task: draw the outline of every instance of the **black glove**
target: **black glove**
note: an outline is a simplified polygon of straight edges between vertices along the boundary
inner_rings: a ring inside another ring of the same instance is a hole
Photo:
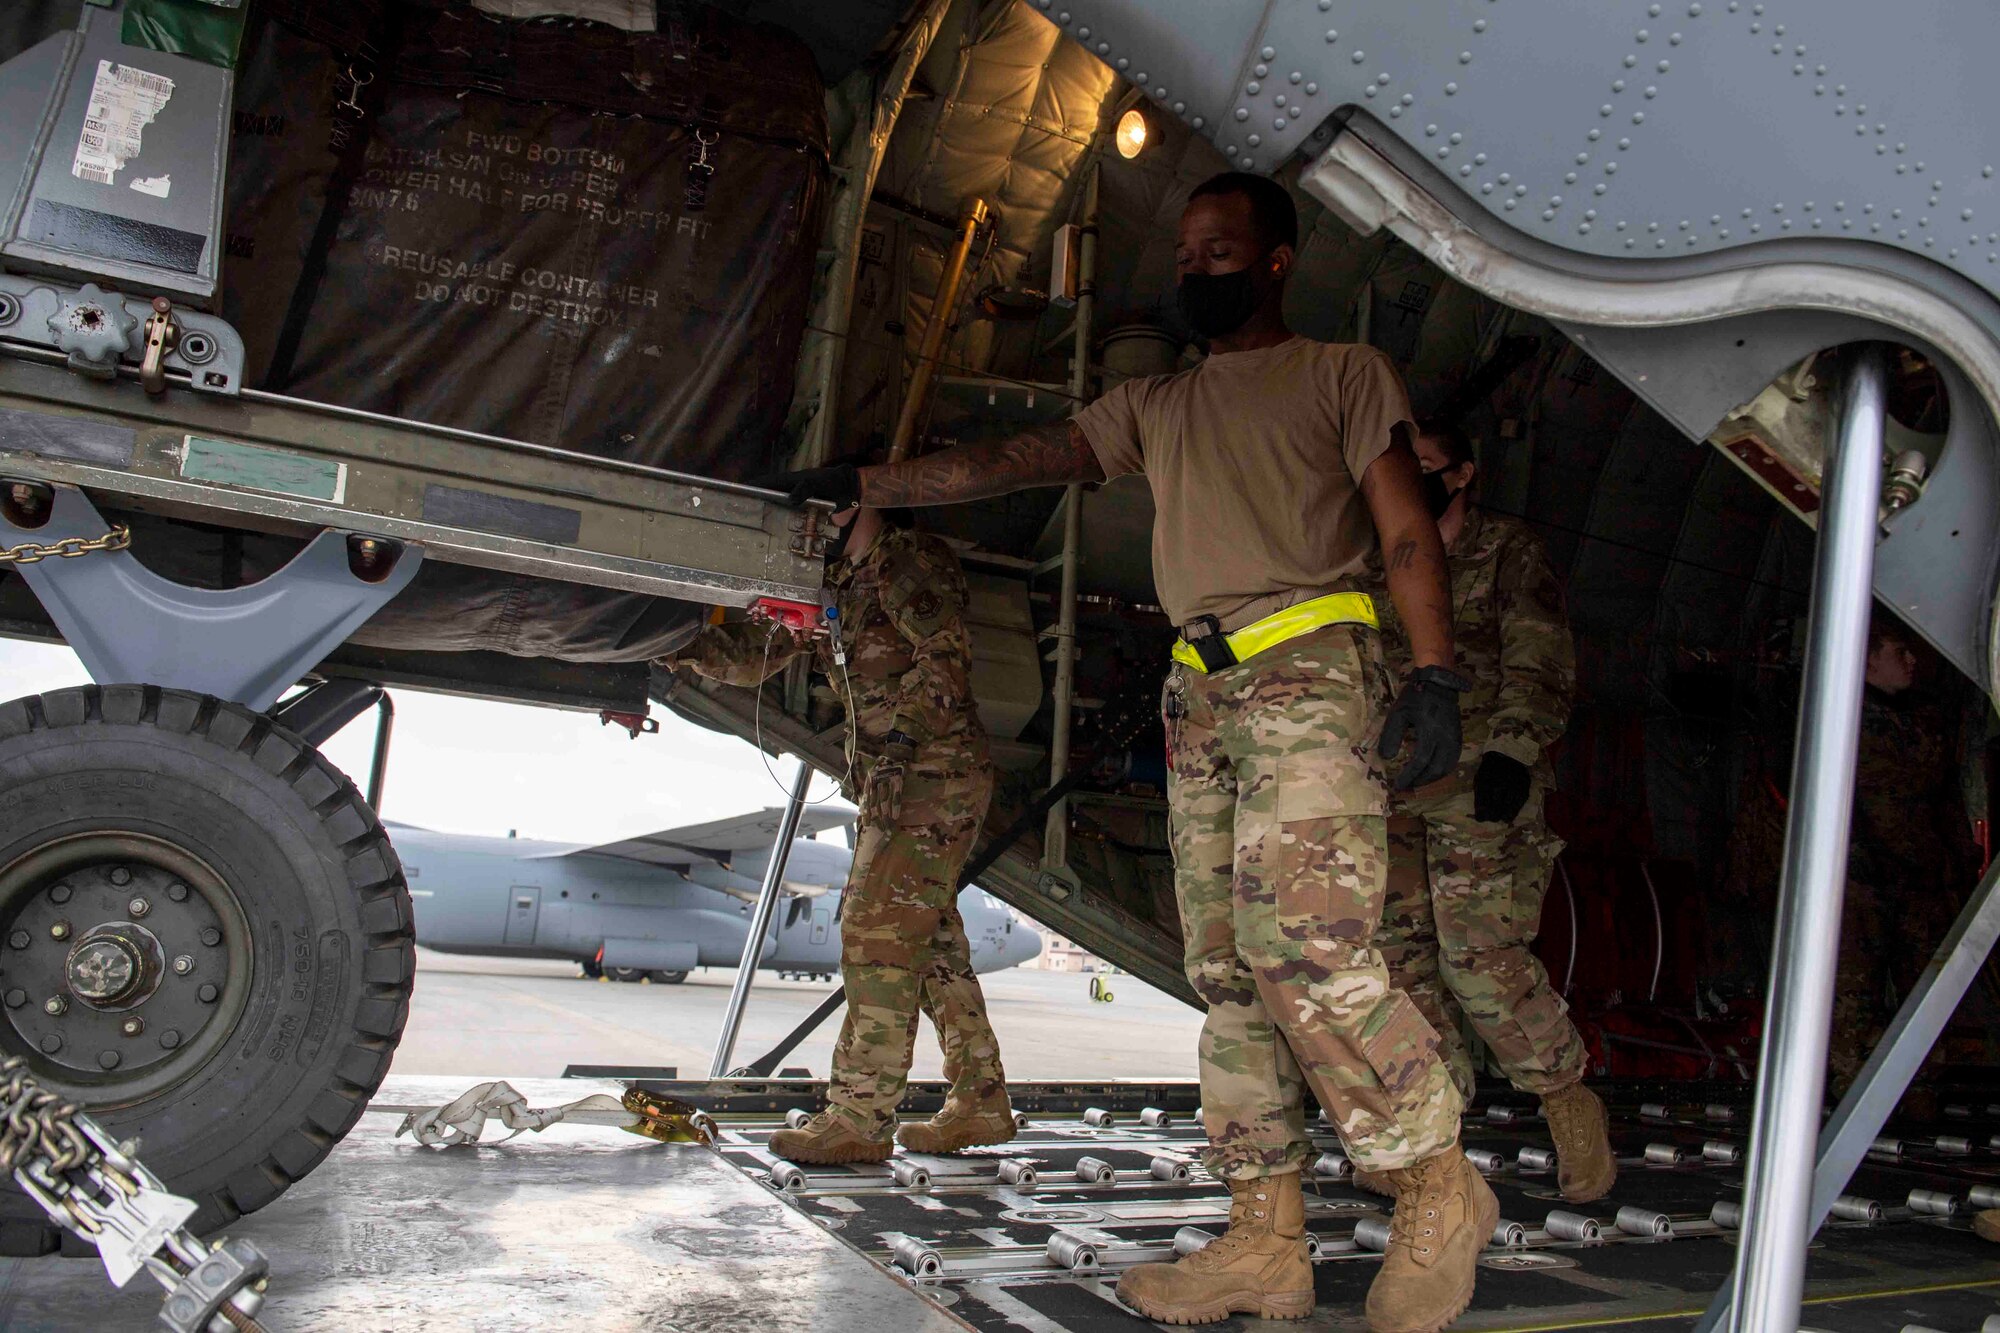
[[[1395,789],[1405,791],[1431,783],[1448,774],[1458,762],[1461,740],[1458,694],[1471,690],[1471,682],[1444,667],[1430,666],[1414,670],[1387,715],[1378,748],[1383,757],[1392,758],[1400,751],[1406,736],[1412,741],[1411,759],[1394,778]]]
[[[1532,782],[1531,770],[1513,758],[1494,751],[1487,751],[1483,755],[1474,777],[1473,819],[1484,822],[1511,823],[1518,817],[1530,794]]]
[[[859,504],[861,492],[859,470],[855,464],[844,462],[823,467],[770,474],[754,479],[750,484],[764,489],[786,492],[788,505],[801,507],[811,500],[830,501],[838,512]]]

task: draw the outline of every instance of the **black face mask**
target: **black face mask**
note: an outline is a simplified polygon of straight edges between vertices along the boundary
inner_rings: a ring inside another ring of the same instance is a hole
[[[1434,520],[1440,520],[1459,492],[1447,483],[1442,472],[1426,472],[1420,474],[1427,505]]]
[[[1262,297],[1253,278],[1257,264],[1226,274],[1187,273],[1181,277],[1176,294],[1176,302],[1180,312],[1195,332],[1207,340],[1224,336],[1242,327],[1257,310]]]

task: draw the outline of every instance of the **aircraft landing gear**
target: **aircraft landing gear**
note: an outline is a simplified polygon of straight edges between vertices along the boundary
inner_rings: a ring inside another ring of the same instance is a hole
[[[655,983],[670,985],[677,985],[683,983],[689,974],[685,971],[659,970],[653,970],[649,975]]]
[[[646,978],[648,972],[644,969],[633,967],[611,967],[604,970],[606,975],[616,981],[624,983],[638,983]]]
[[[584,978],[594,980],[603,980],[605,973],[603,967],[594,959],[579,960],[579,965]]]

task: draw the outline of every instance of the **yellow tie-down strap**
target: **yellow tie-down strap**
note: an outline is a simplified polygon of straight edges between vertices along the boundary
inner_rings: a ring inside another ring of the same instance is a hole
[[[1330,624],[1349,623],[1378,628],[1379,622],[1371,595],[1357,592],[1341,592],[1322,596],[1279,611],[1223,636],[1237,662],[1242,662],[1267,649]],[[1197,671],[1206,671],[1200,656],[1186,640],[1177,640],[1172,647],[1172,659]]]

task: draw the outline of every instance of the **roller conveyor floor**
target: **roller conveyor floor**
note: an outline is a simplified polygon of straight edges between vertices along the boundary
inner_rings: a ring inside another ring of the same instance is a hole
[[[898,1155],[894,1163],[798,1168],[768,1153],[777,1086],[736,1099],[715,1096],[719,1085],[657,1084],[717,1111],[726,1159],[973,1327],[993,1333],[1112,1333],[1151,1326],[1115,1301],[1116,1275],[1134,1263],[1172,1257],[1176,1233],[1187,1226],[1217,1234],[1226,1223],[1227,1193],[1202,1170],[1193,1086],[1021,1086],[1015,1094],[1028,1123],[1014,1143],[950,1158]],[[1708,1103],[1655,1086],[1613,1091],[1613,1139],[1622,1167],[1612,1195],[1586,1207],[1566,1204],[1535,1154],[1551,1145],[1530,1098],[1502,1094],[1469,1115],[1463,1139],[1500,1199],[1504,1227],[1486,1254],[1476,1303],[1455,1328],[1487,1331],[1580,1328],[1690,1329],[1732,1264],[1750,1111],[1745,1091]],[[1850,1184],[1845,1202],[1810,1250],[1805,1326],[1839,1333],[1916,1328],[1971,1332],[2000,1314],[2000,1248],[1976,1237],[1969,1224],[1981,1186],[2000,1191],[2000,1103],[1950,1106],[1950,1119],[1883,1140]],[[1322,1159],[1307,1185],[1307,1226],[1315,1245],[1319,1311],[1300,1330],[1360,1330],[1359,1308],[1378,1261],[1367,1234],[1388,1217],[1389,1203],[1348,1184],[1337,1138],[1313,1124]],[[936,1087],[915,1089],[908,1113],[935,1105]],[[1167,1111],[1166,1125],[1141,1123],[1142,1107]],[[1111,1123],[1085,1124],[1085,1109],[1108,1113]]]
[[[763,1146],[789,1106],[817,1106],[821,1089],[809,1081],[649,1084],[713,1110],[722,1128],[721,1154],[579,1124],[467,1149],[429,1150],[393,1136],[403,1112],[442,1104],[466,1089],[462,1078],[392,1077],[358,1126],[321,1168],[268,1208],[229,1229],[260,1245],[273,1261],[269,1326],[280,1333],[321,1328],[437,1333],[570,1329],[744,1333],[889,1333],[972,1328],[988,1333],[1129,1333],[1149,1326],[1115,1302],[1115,1277],[1130,1264],[1168,1255],[1181,1228],[1223,1229],[1227,1195],[1201,1171],[1191,1085],[1018,1085],[1014,1097],[1031,1122],[1015,1143],[958,1158],[896,1158],[903,1164],[805,1169],[790,1190],[773,1188],[773,1173],[791,1177]],[[1476,1303],[1455,1328],[1486,1331],[1591,1328],[1686,1331],[1730,1268],[1735,1232],[1712,1221],[1717,1205],[1739,1203],[1741,1164],[1725,1160],[1748,1131],[1747,1104],[1711,1118],[1701,1097],[1650,1087],[1612,1098],[1621,1177],[1610,1199],[1569,1209],[1531,1163],[1548,1138],[1521,1098],[1468,1120],[1466,1145],[1483,1159],[1519,1243],[1489,1249]],[[2000,1089],[1933,1126],[1901,1126],[1850,1183],[1852,1221],[1831,1222],[1811,1250],[1805,1326],[1835,1333],[1972,1332],[2000,1313],[2000,1251],[1968,1227],[1975,1189],[2000,1186]],[[153,1328],[159,1296],[142,1282],[114,1292],[95,1258],[0,1260],[0,1328],[35,1333]],[[1309,1184],[1308,1226],[1318,1245],[1319,1312],[1292,1330],[1359,1330],[1359,1306],[1378,1260],[1354,1238],[1387,1218],[1387,1203],[1323,1173]],[[620,1084],[583,1078],[516,1080],[531,1105],[555,1105]],[[1596,1222],[1600,1240],[1584,1244],[1549,1233],[1549,1214],[1560,1209]],[[926,1115],[940,1100],[937,1085],[915,1085],[905,1108]],[[1085,1156],[1110,1168],[1110,1182],[1076,1178]],[[1165,1127],[1140,1122],[1145,1107],[1168,1111]],[[1089,1109],[1108,1111],[1111,1125],[1084,1123]]]

